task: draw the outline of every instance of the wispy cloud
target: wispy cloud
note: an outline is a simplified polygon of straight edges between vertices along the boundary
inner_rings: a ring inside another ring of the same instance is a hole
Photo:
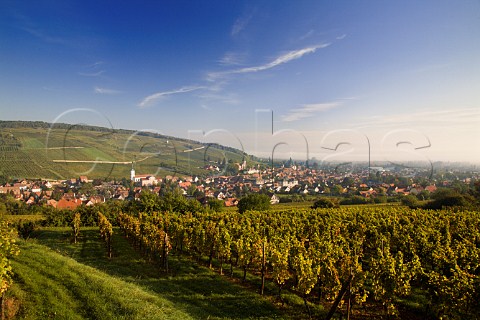
[[[235,36],[244,30],[247,26],[251,20],[253,16],[253,13],[250,13],[242,16],[238,18],[237,19],[233,25],[231,31],[231,36]]]
[[[329,103],[306,104],[301,106],[301,107],[290,110],[288,114],[281,116],[283,122],[290,122],[299,120],[310,117],[314,114],[320,112],[324,112],[338,107],[342,104],[339,102],[333,102]]]
[[[177,89],[169,91],[159,92],[155,93],[144,98],[137,106],[141,108],[149,107],[150,106],[155,102],[160,99],[170,95],[185,93],[202,89],[206,89],[206,87],[202,86],[187,86]]]
[[[15,12],[13,15],[15,22],[14,26],[19,29],[33,36],[44,43],[60,45],[71,47],[78,47],[78,43],[74,37],[70,36],[58,36],[63,30],[49,30],[44,27],[39,27],[37,23],[28,16]]]
[[[220,65],[227,66],[239,65],[243,64],[246,55],[242,53],[228,52],[226,53],[225,53],[223,57],[218,61]]]
[[[97,61],[95,62],[88,67],[95,68],[101,65],[105,64],[105,62],[101,61]]]
[[[204,93],[199,95],[199,98],[212,102],[213,101],[221,102],[223,104],[237,105],[241,102],[237,95],[233,93],[227,93],[223,94],[213,93],[212,90],[208,90],[211,92]]]
[[[100,71],[92,72],[78,72],[79,75],[87,77],[96,77],[101,76],[104,72],[105,74],[105,70],[98,70]]]
[[[341,40],[347,37],[347,34],[343,34],[341,35],[336,37],[337,40]]]
[[[239,74],[252,73],[267,70],[289,62],[293,60],[299,59],[305,55],[313,53],[319,49],[327,47],[331,44],[329,43],[321,44],[297,50],[294,50],[281,55],[274,60],[270,62],[263,65],[242,68],[224,71],[222,72],[212,72],[207,75],[207,79],[210,81],[214,81],[225,76],[235,74]]]
[[[117,90],[104,88],[99,87],[95,87],[94,89],[94,93],[99,94],[105,94],[112,95],[121,93],[122,92]]]
[[[53,36],[47,34],[43,31],[42,30],[30,27],[22,27],[21,29],[43,41],[48,43],[61,44],[65,45],[69,42],[62,38]]]
[[[102,69],[105,63],[106,62],[100,61],[96,61],[93,63],[91,63],[82,67],[83,71],[78,72],[78,75],[85,77],[99,77],[106,72]]]
[[[459,109],[428,110],[399,114],[371,117],[362,121],[356,122],[356,127],[360,129],[362,128],[381,127],[408,126],[428,126],[440,128],[448,127],[450,130],[454,125],[465,128],[478,127],[478,123],[480,119],[480,109],[476,108],[457,108]]]
[[[314,34],[314,30],[312,29],[310,30],[299,38],[299,40],[304,40],[310,37]]]

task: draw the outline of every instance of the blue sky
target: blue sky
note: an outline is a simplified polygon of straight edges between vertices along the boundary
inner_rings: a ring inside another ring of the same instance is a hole
[[[291,156],[300,160],[310,157],[335,160],[349,159],[366,160],[367,138],[370,143],[373,160],[413,160],[480,161],[479,137],[480,108],[480,1],[147,1],[130,2],[106,1],[4,1],[0,2],[0,118],[6,120],[36,120],[81,123],[139,130],[151,130],[174,136],[224,143],[258,155]]]

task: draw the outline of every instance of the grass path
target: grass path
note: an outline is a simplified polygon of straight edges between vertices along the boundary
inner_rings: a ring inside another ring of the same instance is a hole
[[[19,315],[25,319],[182,319],[260,319],[283,318],[282,313],[269,302],[258,295],[228,281],[223,277],[184,258],[172,257],[170,264],[172,272],[165,274],[152,262],[146,262],[120,234],[115,234],[113,239],[114,255],[112,259],[107,258],[104,246],[99,240],[97,228],[82,228],[80,242],[76,244],[70,243],[70,229],[52,228],[43,230],[36,234],[36,239],[20,242],[21,254],[14,259],[15,283],[11,292],[22,304]]]
[[[71,319],[187,319],[192,317],[176,308],[173,304],[164,298],[146,290],[134,284],[106,274],[94,268],[79,263],[73,259],[61,255],[41,245],[34,243],[21,243],[22,255],[15,259],[13,266],[17,275],[15,279],[19,284],[27,299],[23,300],[24,305],[25,318],[30,319],[60,318]]]

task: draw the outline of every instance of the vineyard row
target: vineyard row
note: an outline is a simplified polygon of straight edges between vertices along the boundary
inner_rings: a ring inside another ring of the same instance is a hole
[[[469,212],[414,210],[397,207],[372,208],[344,207],[335,209],[301,210],[276,212],[272,211],[239,213],[187,213],[119,214],[117,222],[127,237],[146,254],[160,259],[164,268],[168,269],[168,255],[172,250],[200,257],[208,257],[210,267],[214,259],[218,259],[221,274],[225,264],[242,268],[245,276],[249,272],[260,275],[263,291],[265,281],[271,280],[278,286],[279,292],[283,289],[293,290],[305,299],[333,301],[344,286],[348,284],[348,301],[357,306],[368,300],[382,303],[387,314],[396,314],[398,310],[398,299],[410,295],[413,287],[423,291],[428,301],[427,310],[440,318],[457,319],[473,319],[478,317],[480,296],[480,212]]]

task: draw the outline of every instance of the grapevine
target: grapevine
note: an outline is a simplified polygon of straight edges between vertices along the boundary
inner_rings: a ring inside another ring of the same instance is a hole
[[[16,235],[12,228],[4,221],[0,221],[0,310],[1,316],[3,319],[4,311],[4,299],[5,293],[8,289],[12,282],[12,277],[13,273],[11,264],[9,259],[11,256],[19,254],[19,249],[15,242]]]
[[[113,233],[113,229],[112,225],[108,220],[102,213],[98,213],[98,217],[99,223],[98,223],[100,231],[100,235],[103,240],[106,244],[107,248],[108,256],[110,259],[112,256],[112,245],[111,240]]]
[[[207,258],[210,268],[214,259],[219,260],[219,271],[223,274],[223,263],[230,262],[231,274],[234,267],[242,268],[244,280],[248,272],[260,276],[262,285],[259,292],[263,294],[265,281],[271,280],[278,286],[279,297],[284,288],[298,293],[304,300],[307,307],[312,300],[338,303],[340,308],[346,300],[348,312],[356,305],[369,301],[377,301],[384,306],[386,315],[398,315],[398,300],[409,296],[413,287],[425,292],[429,310],[440,318],[460,319],[475,318],[477,310],[479,293],[480,247],[480,213],[472,211],[455,212],[450,210],[434,211],[396,207],[363,208],[355,207],[342,207],[325,209],[278,211],[248,211],[243,213],[187,212],[142,213],[133,215],[123,213],[119,215],[118,222],[125,235],[149,257],[159,258],[166,270],[169,252],[173,250],[198,258]]]
[[[79,212],[75,213],[72,222],[72,227],[73,237],[74,243],[76,243],[80,233],[80,229],[81,217]]]

